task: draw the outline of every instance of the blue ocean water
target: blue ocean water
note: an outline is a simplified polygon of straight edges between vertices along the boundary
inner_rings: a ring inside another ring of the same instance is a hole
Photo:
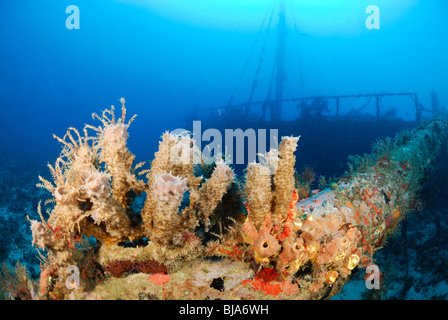
[[[121,97],[125,97],[128,115],[139,114],[130,127],[129,149],[136,155],[136,162],[151,160],[163,131],[181,128],[192,130],[194,120],[202,122],[202,130],[213,128],[224,134],[224,130],[241,128],[278,129],[281,135],[302,135],[297,156],[297,170],[312,166],[317,175],[340,176],[346,169],[347,156],[369,152],[374,140],[417,125],[415,121],[427,119],[432,116],[436,92],[440,109],[448,105],[448,19],[448,3],[444,0],[313,0],[208,0],[95,0],[38,0],[2,0],[0,7],[0,233],[6,236],[0,238],[0,260],[13,264],[18,260],[26,264],[35,278],[39,273],[36,251],[32,248],[27,215],[37,218],[36,207],[44,192],[35,187],[38,175],[49,177],[47,163],[53,163],[60,151],[60,145],[51,135],[63,136],[68,127],[82,128],[85,123],[99,125],[90,115],[113,105],[119,110]],[[430,214],[425,214],[427,232],[421,243],[416,243],[419,219],[409,221],[408,234],[395,241],[408,241],[412,278],[425,278],[402,286],[395,283],[387,298],[447,298],[444,268],[420,263],[422,253],[427,247],[438,246],[436,262],[448,266],[446,242],[440,240],[440,232],[447,230],[446,185],[434,178],[427,191]],[[357,119],[373,123],[378,115],[374,97],[341,98],[338,115],[342,120],[331,125],[324,121],[336,118],[336,99],[328,98],[322,114],[308,114],[298,107],[298,98],[325,96],[329,97],[363,94],[416,93],[423,109],[422,118],[416,119],[416,105],[411,96],[382,96],[380,116],[392,121],[375,126],[360,125]],[[295,100],[283,102],[281,112],[264,113],[262,102],[248,107],[244,103],[273,100],[277,97]],[[388,263],[397,248],[393,243],[385,250],[383,263]],[[353,284],[352,294],[345,291],[340,297],[362,298]],[[366,10],[371,4],[378,10],[375,20],[369,19],[377,12]],[[427,288],[438,286],[434,293],[425,293]],[[279,76],[279,64],[284,74]]]

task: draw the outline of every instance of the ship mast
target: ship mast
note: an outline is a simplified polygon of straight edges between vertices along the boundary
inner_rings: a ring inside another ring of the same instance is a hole
[[[273,106],[271,110],[271,117],[272,121],[277,121],[281,120],[282,106],[284,83],[287,77],[284,64],[285,56],[286,29],[285,12],[285,0],[279,0],[278,27],[278,33],[276,55],[275,59],[276,69],[276,78],[275,100]]]

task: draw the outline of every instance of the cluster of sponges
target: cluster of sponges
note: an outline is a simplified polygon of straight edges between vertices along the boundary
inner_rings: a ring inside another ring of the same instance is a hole
[[[49,218],[45,221],[39,204],[39,212],[42,221],[31,221],[31,227],[34,245],[48,251],[48,256],[44,259],[49,265],[47,270],[53,270],[61,269],[70,265],[76,265],[75,256],[79,244],[84,236],[94,236],[105,243],[117,242],[140,236],[143,228],[133,227],[133,217],[129,213],[128,203],[130,203],[131,191],[138,194],[145,190],[145,183],[136,179],[134,172],[138,166],[131,168],[134,157],[127,148],[127,129],[133,118],[125,124],[125,114],[124,99],[122,99],[122,114],[119,119],[115,119],[113,106],[110,110],[105,110],[100,118],[96,113],[92,116],[101,120],[103,126],[95,127],[88,125],[84,128],[82,136],[76,128],[70,128],[62,138],[54,136],[63,145],[63,149],[55,164],[49,166],[53,179],[53,183],[39,176],[41,182],[38,186],[47,189],[54,198],[47,200],[45,204],[54,203],[52,210],[48,210]],[[96,136],[89,136],[88,129],[96,131]],[[61,273],[59,278],[65,278],[65,274]]]
[[[329,188],[306,199],[299,199],[294,177],[295,153],[299,137],[283,137],[278,149],[273,149],[261,157],[264,161],[247,165],[244,188],[247,216],[242,212],[224,234],[218,235],[218,240],[200,239],[193,233],[200,224],[207,230],[214,224],[213,213],[234,180],[234,173],[222,160],[216,161],[207,180],[195,173],[195,165],[201,163],[201,153],[188,133],[176,134],[165,132],[149,169],[137,172],[144,164],[133,165],[135,157],[127,148],[128,128],[133,118],[125,124],[126,110],[122,99],[122,115],[116,120],[113,107],[94,117],[103,123],[97,127],[86,125],[82,134],[71,127],[63,138],[56,137],[65,147],[54,165],[49,165],[54,182],[40,178],[42,186],[54,196],[44,204],[54,203],[48,219],[44,219],[39,203],[40,221],[30,221],[34,245],[48,251],[48,257],[41,257],[49,263],[42,272],[39,292],[49,292],[48,296],[60,289],[54,281],[63,281],[67,275],[64,268],[70,265],[80,265],[84,279],[106,280],[92,288],[103,296],[113,291],[125,294],[129,286],[134,286],[135,292],[147,291],[148,297],[203,298],[327,298],[338,293],[356,267],[365,267],[372,262],[373,253],[382,246],[389,230],[394,229],[413,205],[419,184],[436,152],[439,139],[446,136],[446,124],[435,122],[416,132],[403,135],[386,147],[378,148],[368,168],[341,179]],[[85,254],[79,249],[86,240],[84,236],[96,238],[102,244]],[[141,212],[134,211],[133,200],[141,193],[147,194]],[[87,130],[92,130],[97,134],[89,136]],[[146,182],[137,178],[146,174]],[[138,273],[121,279],[127,273]]]
[[[246,175],[245,193],[247,201],[246,206],[248,213],[247,219],[242,228],[244,241],[252,246],[254,258],[262,264],[267,264],[278,257],[283,248],[284,240],[291,236],[295,228],[293,222],[297,213],[295,205],[298,199],[295,187],[294,172],[295,158],[294,153],[297,147],[299,137],[283,137],[277,152],[271,151],[265,155],[265,164],[253,163],[248,165]]]
[[[133,164],[135,157],[127,148],[128,128],[134,117],[125,123],[126,112],[125,101],[121,99],[122,107],[121,118],[115,119],[114,107],[103,112],[101,116],[93,114],[103,124],[97,127],[86,124],[82,136],[76,128],[69,128],[64,138],[54,137],[63,144],[63,151],[54,165],[49,165],[54,182],[39,177],[41,182],[38,186],[46,189],[54,196],[44,204],[54,203],[54,207],[48,211],[49,218],[45,220],[39,207],[39,211],[42,221],[31,221],[31,228],[33,235],[33,243],[39,248],[48,250],[47,262],[52,266],[63,267],[75,263],[73,256],[76,250],[76,245],[84,236],[88,237],[93,236],[105,245],[113,245],[130,240],[147,238],[154,246],[181,246],[185,244],[185,239],[201,222],[207,228],[210,216],[233,181],[234,173],[224,162],[217,161],[214,171],[209,179],[194,176],[194,168],[201,156],[189,134],[180,134],[164,133],[150,169],[137,172],[145,163]],[[134,212],[132,205],[135,198],[142,193],[146,193],[146,198],[142,212]],[[180,211],[183,200],[189,201],[188,205]],[[147,174],[147,182],[137,177]],[[88,130],[93,130],[95,134],[89,137]]]
[[[298,193],[295,188],[294,171],[295,159],[294,152],[297,146],[298,138],[290,137],[283,137],[278,150],[278,154],[274,154],[273,150],[263,157],[267,160],[263,164],[255,163],[249,165],[246,174],[245,192],[247,200],[246,206],[248,213],[246,221],[242,226],[242,231],[244,242],[250,245],[252,256],[257,263],[266,268],[275,268],[282,275],[289,278],[293,281],[300,281],[293,276],[309,262],[308,266],[314,277],[323,278],[316,281],[322,285],[334,283],[338,277],[347,277],[358,264],[362,253],[359,247],[362,236],[356,225],[347,222],[346,217],[337,209],[320,217],[315,217],[298,211]],[[318,288],[310,288],[316,292]]]
[[[295,161],[295,157],[294,153],[297,147],[299,137],[283,137],[278,149],[273,149],[264,156],[264,163],[253,163],[249,164],[246,170],[246,177],[245,192],[247,201],[248,215],[248,219],[254,223],[255,227],[259,228],[266,215],[271,214],[275,220],[280,221],[286,218],[295,187],[294,171]]]
[[[200,163],[200,152],[189,135],[176,135],[167,132],[163,135],[150,170],[147,175],[149,191],[141,215],[146,232],[151,235],[151,240],[160,244],[181,244],[183,235],[195,229],[200,222],[208,229],[211,215],[234,180],[234,173],[224,161],[216,161],[214,170],[209,179],[202,183],[203,176],[196,177],[194,173],[194,164]],[[179,215],[179,208],[188,191],[189,205],[182,209]]]

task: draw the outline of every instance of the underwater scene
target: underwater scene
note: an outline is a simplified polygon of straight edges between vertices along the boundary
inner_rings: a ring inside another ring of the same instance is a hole
[[[442,0],[73,0],[1,0],[0,5],[0,217],[0,300],[9,300],[357,300],[447,300],[448,289],[448,1]],[[268,305],[246,304],[243,310],[235,304],[213,312],[229,315],[268,314]],[[212,316],[212,309],[185,303],[175,313]]]

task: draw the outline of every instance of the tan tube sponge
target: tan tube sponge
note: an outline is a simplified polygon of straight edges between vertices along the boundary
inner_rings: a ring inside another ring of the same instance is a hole
[[[282,137],[282,140],[279,146],[278,153],[278,161],[276,170],[274,174],[274,186],[275,188],[274,193],[273,214],[277,220],[278,217],[286,218],[291,200],[292,198],[295,185],[294,174],[295,157],[294,153],[296,149],[300,137]]]
[[[148,181],[147,185],[149,190],[153,190],[156,186],[156,177],[164,173],[170,173],[186,180],[186,183],[189,189],[189,206],[182,210],[181,218],[178,227],[185,232],[191,232],[198,225],[199,221],[203,222],[206,228],[209,226],[209,218],[232,183],[234,178],[234,172],[223,162],[217,162],[211,177],[201,184],[202,176],[196,177],[194,173],[194,165],[200,162],[200,152],[195,145],[189,134],[176,134],[165,132],[162,137],[162,140],[159,144],[159,149],[156,153],[149,172],[147,176]],[[148,192],[141,214],[147,236],[151,239],[156,217],[154,212],[156,208],[155,193]]]
[[[131,233],[131,221],[125,210],[111,194],[111,189],[109,183],[110,175],[98,172],[93,172],[86,180],[84,187],[86,193],[89,197],[90,202],[92,202],[92,206],[88,213],[88,214],[93,220],[96,225],[104,224],[107,233],[114,238],[119,239],[128,240],[126,239]]]
[[[250,209],[248,213],[253,222],[255,227],[259,229],[261,224],[265,218],[271,211],[272,199],[273,195],[271,189],[271,176],[269,167],[256,163],[250,163],[246,170],[246,178],[245,189],[244,189],[247,201],[247,205]]]
[[[124,105],[125,101],[122,97],[121,101],[122,105],[122,114],[120,118],[116,120],[113,111],[113,106],[110,111],[106,110],[101,117],[94,115],[104,124],[99,129],[98,147],[100,148],[99,156],[99,160],[106,164],[106,168],[112,179],[112,191],[114,199],[124,208],[131,204],[129,192],[133,189],[136,194],[140,194],[143,191],[145,186],[143,181],[139,181],[133,173],[132,167],[135,157],[127,148],[128,131],[128,127],[135,117],[131,118],[128,123],[125,123],[126,110]]]
[[[154,220],[150,240],[159,244],[171,244],[180,230],[176,230],[179,223],[179,207],[182,201],[183,195],[188,189],[186,179],[174,176],[170,173],[165,173],[155,176],[153,193],[155,205],[153,215]]]
[[[223,196],[227,191],[234,179],[234,172],[228,165],[221,161],[216,163],[216,166],[210,178],[205,182],[202,185],[199,192],[200,193],[197,206],[198,217],[204,224],[207,230],[209,226],[210,222],[209,218],[219,203],[220,203]]]
[[[159,142],[159,150],[154,154],[154,159],[151,164],[151,168],[147,176],[148,181],[147,184],[149,190],[152,190],[155,184],[155,177],[160,174],[170,172],[173,174],[187,179],[187,184],[190,191],[190,202],[197,198],[198,187],[203,177],[194,177],[194,164],[199,153],[192,140],[188,134],[178,135],[167,132],[162,135],[162,141]],[[153,214],[155,207],[154,194],[149,191],[141,213],[145,229],[149,234],[152,228],[153,218]]]
[[[246,207],[248,215],[243,234],[246,240],[252,243],[255,232],[258,236],[262,223],[267,219],[274,221],[272,223],[277,225],[283,223],[287,218],[289,214],[296,214],[290,207],[291,201],[293,200],[295,187],[294,171],[295,159],[294,153],[297,147],[299,137],[283,137],[278,149],[272,149],[267,153],[260,157],[265,160],[261,164],[257,163],[250,163],[246,170],[245,184],[244,191],[246,198]]]

